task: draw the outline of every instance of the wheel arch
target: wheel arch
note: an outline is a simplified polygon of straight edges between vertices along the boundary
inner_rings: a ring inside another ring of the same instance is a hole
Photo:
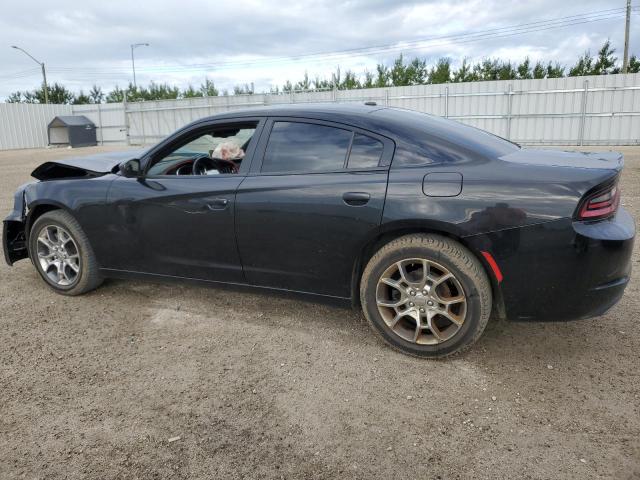
[[[388,243],[402,236],[413,234],[437,234],[455,240],[469,250],[478,260],[482,266],[490,282],[493,296],[493,314],[501,318],[505,318],[505,310],[501,287],[485,257],[469,242],[462,236],[460,231],[453,225],[439,222],[431,223],[422,220],[389,223],[382,226],[370,235],[362,244],[356,256],[353,266],[351,282],[351,304],[355,308],[360,307],[360,285],[362,274],[370,258],[382,247]]]
[[[51,211],[58,210],[64,210],[73,216],[73,213],[64,205],[58,202],[50,200],[39,200],[31,203],[28,210],[25,221],[25,234],[27,238],[27,245],[31,229],[36,220],[44,214]]]

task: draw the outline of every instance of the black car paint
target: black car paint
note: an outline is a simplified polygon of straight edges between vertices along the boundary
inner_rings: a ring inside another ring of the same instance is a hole
[[[238,175],[217,175],[213,177],[153,177],[127,178],[114,172],[127,155],[118,155],[113,159],[56,161],[76,168],[101,169],[102,176],[43,181],[26,185],[17,194],[14,210],[5,222],[4,236],[5,256],[10,264],[27,253],[7,247],[14,232],[29,225],[31,212],[46,204],[69,210],[86,231],[105,276],[153,275],[268,287],[358,300],[357,281],[367,255],[382,241],[407,232],[438,232],[458,239],[479,257],[492,281],[498,309],[511,318],[542,319],[570,319],[599,314],[619,299],[628,280],[635,225],[622,207],[614,218],[596,222],[576,222],[574,216],[578,203],[589,190],[618,176],[623,164],[618,154],[590,154],[520,149],[506,145],[496,150],[488,134],[450,121],[397,110],[362,106],[308,106],[272,108],[228,113],[193,123],[139,156],[143,168],[178,139],[205,125],[259,120],[260,124]],[[284,175],[261,175],[259,170],[271,123],[275,118],[315,122],[355,129],[385,139],[385,160],[377,169]],[[500,283],[481,253],[490,252],[505,277]],[[370,195],[366,204],[348,205],[346,194]]]

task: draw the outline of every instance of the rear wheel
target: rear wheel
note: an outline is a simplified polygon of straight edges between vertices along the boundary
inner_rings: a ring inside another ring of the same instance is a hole
[[[57,292],[66,295],[78,295],[94,289],[102,283],[94,253],[86,236],[77,222],[69,213],[61,210],[54,210],[44,214],[35,221],[31,229],[29,239],[29,251],[31,259],[38,272],[45,282]]]
[[[394,240],[380,249],[371,259],[366,267],[361,280],[361,302],[365,316],[373,328],[389,344],[404,353],[427,357],[442,357],[459,352],[473,344],[481,335],[489,319],[492,301],[491,286],[482,265],[470,251],[460,244],[448,238],[437,235],[409,235]]]

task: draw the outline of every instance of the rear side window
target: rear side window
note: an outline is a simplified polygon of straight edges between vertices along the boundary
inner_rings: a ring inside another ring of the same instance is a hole
[[[373,138],[361,134],[355,133],[348,162],[348,168],[353,169],[357,169],[374,168],[378,166],[384,147],[382,142]]]
[[[343,169],[351,140],[352,132],[347,130],[316,124],[292,122],[275,122],[270,135],[262,165],[261,171],[267,173],[281,172],[286,173],[313,171],[327,171]]]

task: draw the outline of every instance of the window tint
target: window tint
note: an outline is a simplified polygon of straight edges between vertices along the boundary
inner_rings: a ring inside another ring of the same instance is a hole
[[[343,169],[352,134],[350,131],[322,125],[292,122],[275,122],[271,132],[261,170],[263,172],[278,172],[325,171]]]
[[[370,137],[356,133],[354,137],[350,155],[348,162],[348,168],[373,168],[378,166],[383,150],[383,146],[382,142]]]

